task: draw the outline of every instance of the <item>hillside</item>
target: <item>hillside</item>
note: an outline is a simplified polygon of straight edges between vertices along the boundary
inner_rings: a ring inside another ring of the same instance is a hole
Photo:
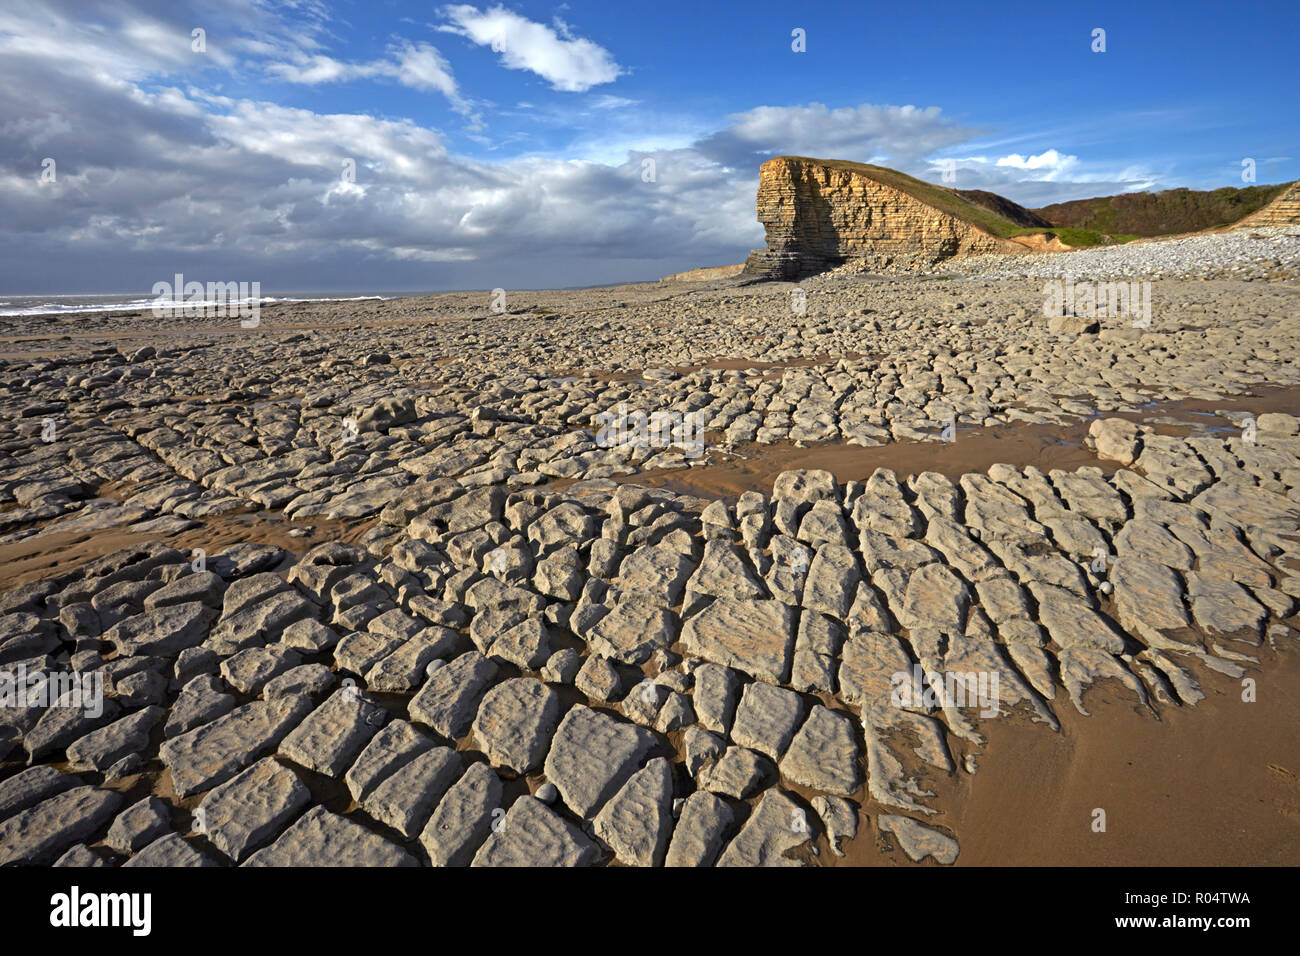
[[[1054,223],[1030,210],[1025,208],[998,194],[981,190],[953,190],[955,194],[978,206],[983,208],[1021,227],[1034,228],[1051,228]]]
[[[1052,204],[1031,211],[1054,226],[1087,230],[1092,232],[1150,237],[1191,232],[1230,225],[1261,209],[1284,191],[1289,184],[1241,187],[1226,187],[1210,191],[1201,191],[1179,188],[1156,192],[1141,192]]]

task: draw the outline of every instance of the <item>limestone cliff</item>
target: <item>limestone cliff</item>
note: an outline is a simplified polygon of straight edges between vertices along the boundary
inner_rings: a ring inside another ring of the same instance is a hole
[[[998,237],[976,223],[984,219],[1012,227],[1016,225],[964,199],[958,192],[918,181],[892,170],[862,164],[784,156],[762,163],[757,198],[758,219],[766,228],[767,248],[753,252],[745,263],[745,277],[793,280],[858,260],[864,268],[928,264],[953,256],[991,252],[1027,252],[1026,246]]]
[[[672,274],[659,279],[660,283],[671,282],[698,281],[710,281],[733,278],[741,273],[744,267],[743,263],[732,265],[713,267],[703,267]]]

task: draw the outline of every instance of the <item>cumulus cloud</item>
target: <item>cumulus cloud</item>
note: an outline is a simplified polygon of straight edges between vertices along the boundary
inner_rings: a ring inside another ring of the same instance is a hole
[[[473,129],[482,128],[482,115],[475,112],[469,99],[461,94],[449,63],[437,48],[428,43],[402,40],[389,46],[386,58],[366,62],[352,63],[342,61],[323,54],[310,54],[300,51],[289,51],[289,60],[278,60],[266,63],[267,74],[283,81],[310,86],[363,79],[387,78],[413,89],[439,93],[445,97],[455,111],[469,118]]]
[[[1128,166],[1116,169],[1104,164],[1084,162],[1077,156],[1050,148],[1040,153],[1027,155],[1015,154],[999,157],[976,156],[929,159],[918,168],[907,170],[917,176],[959,189],[979,189],[998,193],[1024,206],[1033,208],[1078,199],[1152,189],[1159,185],[1159,175],[1143,168]],[[952,182],[943,178],[946,170],[952,175]]]
[[[701,153],[728,167],[750,169],[769,157],[789,153],[866,162],[885,156],[900,164],[938,149],[968,140],[979,131],[962,127],[943,117],[938,107],[864,105],[834,109],[815,103],[804,106],[760,107],[732,116],[730,126],[701,140],[697,146]]]
[[[173,90],[133,95],[81,123],[82,105],[101,101],[84,89],[69,98],[64,84],[65,107],[78,113],[74,134],[52,125],[44,145],[6,143],[0,156],[0,215],[7,223],[0,274],[6,287],[57,270],[56,290],[87,281],[93,289],[107,286],[80,273],[94,269],[120,283],[148,286],[160,275],[197,269],[262,280],[267,289],[300,281],[302,287],[404,283],[402,287],[512,285],[526,280],[549,285],[643,276],[661,259],[670,272],[683,262],[734,260],[762,239],[753,214],[753,182],[730,176],[691,150],[656,152],[657,181],[642,181],[642,154],[616,164],[539,159],[489,163],[455,155],[438,133],[409,121],[312,110]],[[40,159],[45,153],[60,158],[57,183],[39,183]],[[601,265],[620,261],[638,272],[610,273]],[[347,162],[355,165],[355,183],[342,180]]]
[[[323,54],[297,53],[291,61],[274,61],[267,64],[266,71],[278,79],[297,84],[314,85],[347,81],[364,78],[385,77],[394,78],[404,85],[417,89],[437,91],[453,100],[459,99],[459,92],[450,65],[436,48],[425,42],[403,41],[389,46],[388,58],[365,62],[353,63],[341,61]]]
[[[376,75],[382,64],[350,64],[322,54],[301,54],[292,62],[272,62],[267,64],[267,72],[273,77],[292,83],[310,85],[339,82]]]
[[[1018,154],[1012,154],[998,159],[994,165],[1038,172],[1045,181],[1060,178],[1078,165],[1078,156],[1064,155],[1052,148],[1038,155],[1022,156]]]
[[[444,6],[440,12],[449,22],[438,27],[442,31],[463,36],[478,46],[487,46],[500,53],[504,65],[509,69],[529,71],[545,79],[555,91],[582,92],[613,81],[624,72],[610,52],[590,40],[575,36],[569,26],[557,18],[553,27],[530,20],[501,6],[482,10],[467,4]]]
[[[449,65],[444,57],[431,44],[405,42],[395,47],[396,76],[404,85],[418,89],[435,90],[454,100],[459,100],[459,93]]]
[[[144,70],[125,71],[117,35],[129,32],[130,8],[120,7],[122,20],[60,44],[49,38],[39,17],[8,20],[29,52],[0,62],[0,113],[11,136],[0,142],[0,216],[8,226],[0,241],[0,279],[6,287],[38,277],[52,290],[151,285],[154,275],[198,266],[278,283],[429,286],[515,283],[526,279],[577,282],[643,276],[662,259],[665,272],[696,261],[731,261],[762,240],[752,207],[752,182],[727,174],[705,157],[686,149],[631,155],[609,162],[533,158],[484,163],[452,152],[441,133],[410,120],[314,110],[217,92],[204,80],[211,61],[192,62],[185,22],[193,22],[194,11],[181,10],[171,31],[187,53],[178,66],[163,58]],[[348,64],[314,47],[297,47],[268,30],[253,68],[264,75],[267,62],[284,64],[283,77],[311,85],[358,79],[386,79],[461,96],[445,61],[430,44],[395,42],[380,61]],[[57,158],[57,181],[40,183],[41,159]],[[641,160],[650,157],[658,163],[656,182],[643,182]],[[637,272],[611,275],[611,262]],[[597,102],[594,107],[627,107],[632,103]],[[355,182],[341,175],[355,168]]]

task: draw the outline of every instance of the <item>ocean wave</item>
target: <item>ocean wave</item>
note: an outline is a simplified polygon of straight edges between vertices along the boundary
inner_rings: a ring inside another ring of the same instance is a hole
[[[83,304],[74,304],[52,301],[16,306],[11,302],[0,302],[0,317],[78,314],[123,311],[152,310],[157,300],[153,297],[113,302],[102,301]],[[263,296],[258,300],[258,304],[304,302],[388,301],[396,296],[366,295],[360,296],[328,297],[324,296],[296,297]],[[204,301],[201,305],[205,307],[225,306],[230,307],[250,304],[252,299],[244,300]],[[170,307],[180,309],[201,307],[200,303],[182,300],[173,304],[168,300],[162,300]]]

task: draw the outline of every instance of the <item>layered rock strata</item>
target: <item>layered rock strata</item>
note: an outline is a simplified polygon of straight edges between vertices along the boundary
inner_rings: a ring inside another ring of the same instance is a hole
[[[913,261],[922,266],[954,256],[996,252],[1026,252],[1025,246],[997,237],[971,223],[943,211],[899,189],[873,178],[865,166],[782,156],[761,165],[757,201],[758,220],[765,226],[767,246],[750,254],[743,274],[748,278],[794,280],[858,260],[865,266],[883,267]]]

